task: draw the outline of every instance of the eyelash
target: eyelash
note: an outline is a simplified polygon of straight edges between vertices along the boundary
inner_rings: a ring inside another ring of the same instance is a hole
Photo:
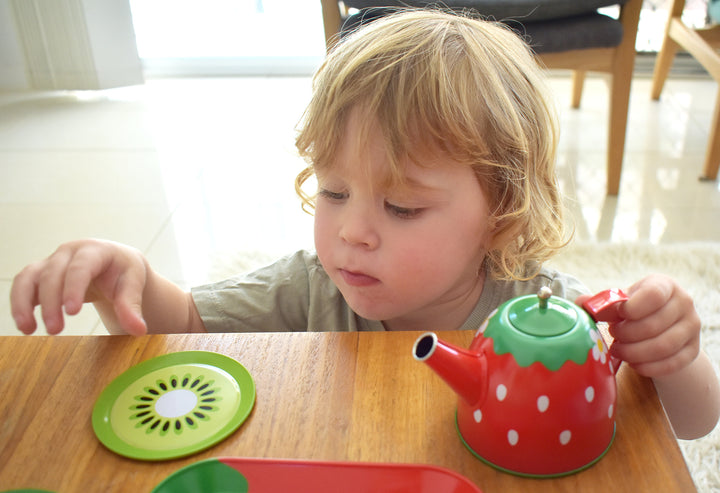
[[[402,219],[412,219],[418,217],[422,213],[423,209],[421,208],[408,208],[396,206],[390,203],[385,202],[385,208],[391,212],[395,216]]]
[[[347,197],[347,193],[343,192],[335,192],[325,189],[321,189],[318,194],[322,197],[328,199],[332,201],[339,201],[343,200]]]
[[[384,202],[385,209],[389,211],[393,215],[401,219],[412,219],[418,217],[424,210],[424,208],[408,208],[395,205],[386,201]],[[325,198],[333,202],[338,202],[346,199],[349,195],[345,192],[335,192],[325,189],[320,189],[318,193],[321,197]]]

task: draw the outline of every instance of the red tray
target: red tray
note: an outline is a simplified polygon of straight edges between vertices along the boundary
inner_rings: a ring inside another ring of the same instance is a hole
[[[379,493],[402,492],[425,493],[481,493],[480,489],[463,476],[451,470],[431,465],[316,461],[246,458],[220,458],[201,461],[185,467],[172,474],[157,486],[152,493],[268,493],[272,492],[317,493]]]

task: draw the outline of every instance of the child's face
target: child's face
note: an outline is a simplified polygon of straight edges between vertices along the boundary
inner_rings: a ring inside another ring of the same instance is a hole
[[[490,217],[487,201],[474,173],[469,167],[457,164],[448,157],[429,156],[431,166],[423,167],[408,162],[406,170],[407,186],[390,190],[382,186],[387,175],[387,160],[382,136],[378,129],[372,132],[365,147],[359,149],[348,136],[355,135],[362,112],[352,111],[337,156],[331,170],[318,173],[319,192],[315,212],[315,242],[320,261],[352,309],[364,318],[383,321],[389,329],[458,329],[459,323],[448,324],[448,320],[459,317],[460,323],[468,316],[480,296],[484,277],[479,274],[491,234]]]

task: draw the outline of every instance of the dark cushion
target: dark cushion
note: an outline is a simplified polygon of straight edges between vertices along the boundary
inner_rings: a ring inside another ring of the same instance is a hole
[[[603,47],[613,47],[619,45],[622,40],[623,32],[622,25],[615,19],[599,13],[593,13],[587,15],[577,16],[548,21],[534,22],[522,22],[511,20],[504,22],[523,37],[536,53],[544,53]],[[349,16],[342,26],[341,37],[360,26],[396,11],[396,8],[373,8],[363,10],[356,14]]]
[[[454,10],[468,8],[479,12],[484,16],[503,21],[510,19],[517,19],[526,22],[575,16],[595,12],[598,8],[623,4],[628,0],[446,0],[440,2],[436,0],[343,0],[346,6],[360,9],[372,7],[422,7],[433,6],[446,7]]]
[[[507,23],[524,38],[536,53],[547,53],[581,49],[611,47],[617,46],[622,42],[623,34],[623,28],[621,23],[615,19],[601,14],[591,14],[549,21],[525,23],[521,25],[517,23]]]

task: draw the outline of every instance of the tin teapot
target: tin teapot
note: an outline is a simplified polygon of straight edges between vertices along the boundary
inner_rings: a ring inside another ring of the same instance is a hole
[[[479,328],[468,350],[443,342],[432,332],[419,337],[413,347],[413,358],[429,365],[459,396],[455,423],[461,439],[476,457],[497,468],[518,475],[536,477],[559,476],[574,473],[590,466],[602,458],[612,443],[615,432],[616,392],[615,374],[620,362],[609,355],[608,348],[595,323],[601,321],[612,323],[619,321],[618,306],[628,298],[621,290],[604,291],[585,302],[582,308],[571,302],[553,295],[549,288],[543,287],[538,294],[514,298],[499,306]]]

